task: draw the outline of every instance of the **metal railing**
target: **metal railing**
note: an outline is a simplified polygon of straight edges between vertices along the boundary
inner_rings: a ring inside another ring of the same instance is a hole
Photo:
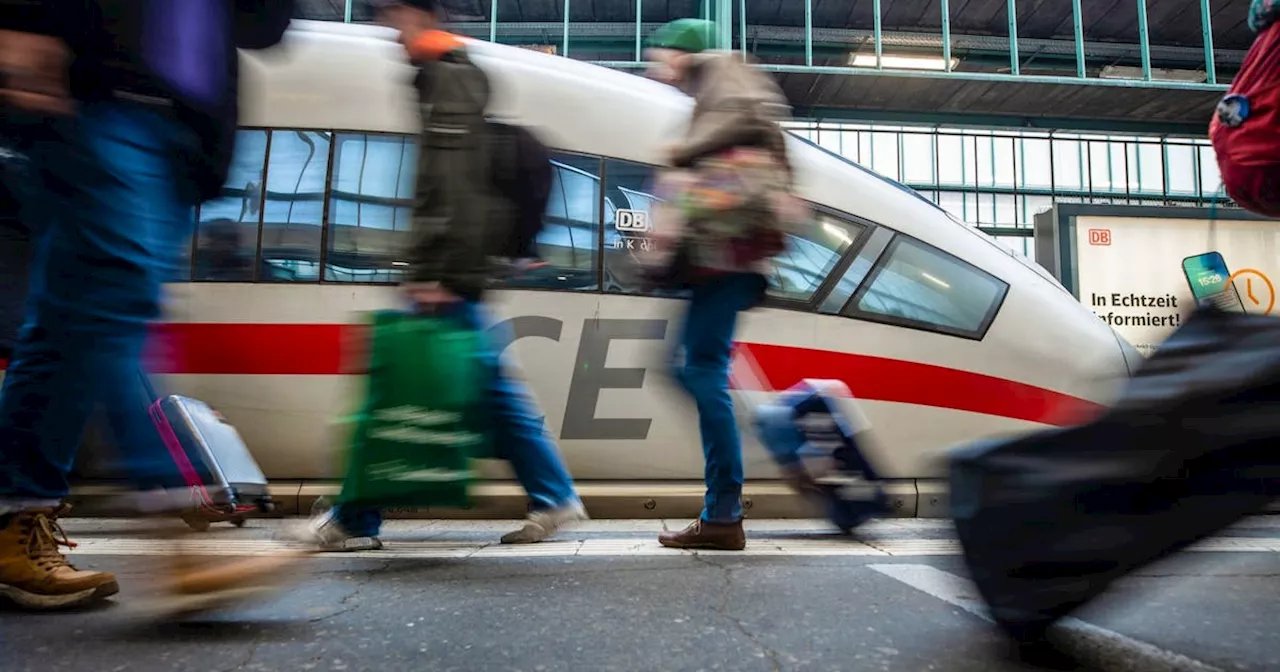
[[[1151,44],[1147,0],[1135,0],[1138,44],[1086,41],[1083,1],[1071,0],[1072,40],[1020,38],[1017,1],[1006,0],[1007,34],[1003,36],[953,34],[950,0],[940,1],[939,31],[932,33],[885,31],[883,0],[873,0],[871,31],[814,27],[814,0],[790,0],[804,5],[803,28],[747,24],[748,0],[701,0],[701,16],[716,22],[718,44],[750,53],[794,53],[796,63],[761,63],[762,69],[782,73],[943,78],[993,82],[1016,82],[1213,91],[1226,90],[1218,80],[1220,65],[1237,65],[1244,56],[1240,51],[1215,50],[1210,0],[1185,0],[1198,5],[1203,49]],[[607,67],[634,69],[644,67],[644,38],[656,26],[643,21],[645,0],[634,0],[634,22],[593,24],[571,22],[573,0],[563,0],[563,12],[558,22],[501,23],[503,7],[514,7],[513,0],[490,0],[487,21],[464,21],[454,25],[462,33],[497,42],[540,43],[566,56],[595,52],[630,55],[630,60],[584,58]],[[940,53],[928,67],[902,64],[907,57],[886,53],[886,48],[907,50],[903,54]],[[1044,69],[1046,60],[1060,59],[1051,66],[1070,74],[1030,74],[1027,70]],[[353,9],[366,0],[345,0],[343,20],[353,21]],[[1121,60],[1137,63],[1129,75],[1109,67]],[[872,52],[862,59],[850,47],[869,43]],[[1177,73],[1157,67],[1157,62],[1178,63]],[[847,64],[830,65],[831,57],[842,57]]]

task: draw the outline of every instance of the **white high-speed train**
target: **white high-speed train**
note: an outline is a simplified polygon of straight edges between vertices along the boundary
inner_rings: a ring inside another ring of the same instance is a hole
[[[271,479],[289,483],[339,479],[344,436],[332,423],[355,407],[360,379],[348,373],[344,346],[365,311],[397,305],[398,244],[407,230],[418,116],[401,47],[378,27],[298,21],[277,50],[243,57],[242,132],[226,198],[201,208],[201,232],[193,246],[193,281],[170,286],[168,390],[206,400],[236,425]],[[932,454],[960,442],[1067,422],[1105,406],[1140,357],[1048,274],[912,191],[795,137],[791,146],[802,196],[815,206],[815,222],[775,263],[771,303],[744,316],[736,338],[749,347],[767,386],[780,389],[804,378],[837,378],[847,383],[872,426],[877,466],[909,492],[944,475]],[[675,90],[637,76],[528,50],[478,42],[469,44],[474,60],[491,75],[495,116],[533,127],[556,152],[557,180],[542,251],[550,265],[507,280],[491,297],[498,316],[513,320],[517,337],[509,348],[543,409],[572,473],[599,494],[618,488],[639,503],[651,488],[682,482],[695,503],[703,462],[695,410],[668,380],[661,366],[677,332],[677,301],[634,293],[629,249],[644,245],[648,182],[663,145],[681,131],[692,104]],[[762,448],[747,435],[748,479],[762,484],[777,475]],[[510,478],[504,464],[487,465],[494,479]]]

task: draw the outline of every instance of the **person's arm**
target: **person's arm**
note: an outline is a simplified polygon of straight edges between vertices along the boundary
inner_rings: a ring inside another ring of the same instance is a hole
[[[711,96],[696,102],[702,108],[698,122],[686,137],[672,148],[670,158],[677,167],[689,166],[698,158],[732,147],[758,143],[770,134],[778,132],[777,123],[786,116],[787,110],[781,93],[771,81],[754,73],[731,72],[735,68],[749,67],[741,63],[708,63],[716,70],[706,73],[705,77],[720,80],[720,89]]]
[[[749,97],[722,98],[714,109],[705,109],[697,125],[685,139],[675,145],[670,158],[676,167],[688,167],[698,158],[740,145],[756,143],[767,134],[773,131],[772,122],[759,113],[759,101]]]
[[[84,28],[84,8],[66,0],[0,0],[0,105],[38,114],[69,114],[72,109],[68,88],[67,71],[71,55],[65,39]]]
[[[488,207],[487,203],[468,203],[466,199],[480,198],[481,194],[472,193],[466,181],[473,176],[460,176],[445,155],[456,150],[444,147],[456,141],[445,137],[450,133],[433,130],[438,121],[431,118],[430,108],[426,108],[419,150],[419,166],[412,227],[412,243],[409,249],[410,266],[406,283],[423,287],[444,299],[459,295],[474,299],[482,293],[485,283],[483,222],[476,221],[475,213]],[[446,106],[453,110],[467,106],[462,97],[475,98],[475,121],[477,126],[483,122],[483,99],[487,96],[488,80],[483,71],[463,56],[457,60],[449,58],[424,64],[428,75],[420,78],[420,90],[424,100],[440,103],[440,97],[451,97]]]

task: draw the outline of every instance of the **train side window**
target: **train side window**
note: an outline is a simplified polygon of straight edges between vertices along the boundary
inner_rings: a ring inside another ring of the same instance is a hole
[[[199,207],[193,279],[199,281],[250,282],[254,280],[257,260],[259,221],[261,216],[268,135],[265,130],[238,130],[235,150],[227,179],[220,196],[204,203]]]
[[[270,267],[270,275],[259,280],[283,282],[311,282],[319,280],[324,200],[330,151],[331,133],[295,130],[272,130],[270,140],[262,237],[262,258],[265,270]]]
[[[334,140],[333,167],[331,171],[325,280],[332,282],[399,282],[406,264],[401,257],[410,235],[417,156],[417,142],[408,136],[349,133],[338,133]]]
[[[894,231],[883,227],[876,227],[857,251],[854,257],[818,307],[818,312],[825,314],[839,314],[872,270],[875,264],[894,236]]]
[[[643,253],[651,243],[648,234],[651,229],[651,216],[653,205],[661,200],[651,193],[656,170],[649,165],[609,159],[606,163],[606,182],[604,200],[604,291],[613,293],[636,294],[647,289],[641,281],[637,255]],[[662,290],[655,294],[674,296],[677,292]]]
[[[598,288],[597,265],[599,226],[601,162],[599,158],[563,153],[552,153],[554,171],[551,195],[545,216],[544,227],[538,239],[538,253],[542,264],[507,276],[497,286],[509,288],[568,290],[594,290]]]
[[[605,224],[604,246],[606,291],[637,294],[641,287],[634,257],[649,244],[647,233],[651,226],[651,207],[660,200],[651,193],[654,179],[654,168],[645,165],[613,160],[606,163]],[[768,276],[770,296],[785,302],[807,302],[821,286],[847,249],[866,227],[860,224],[843,220],[826,213],[816,213],[815,218],[800,235],[789,235],[787,249],[771,261]]]
[[[968,263],[920,241],[898,234],[891,243],[869,280],[854,296],[846,313],[853,317],[976,339],[983,337],[1008,290],[1008,284]]]
[[[800,229],[800,235],[788,234],[787,247],[781,254],[771,260],[768,278],[770,296],[787,301],[808,302],[819,289],[848,249],[865,229],[865,225],[841,219],[824,212],[815,212],[811,222]]]

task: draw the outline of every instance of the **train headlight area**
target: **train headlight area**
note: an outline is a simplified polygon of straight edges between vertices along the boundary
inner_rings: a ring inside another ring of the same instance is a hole
[[[135,521],[81,518],[63,521],[67,532],[80,542],[69,557],[82,565],[117,572],[122,590],[115,605],[75,614],[36,616],[0,609],[5,670],[297,670],[415,672],[421,670],[616,670],[622,672],[718,670],[878,670],[990,672],[1060,669],[1147,671],[1275,670],[1277,655],[1267,624],[1280,595],[1280,520],[1251,519],[1119,584],[1108,599],[1058,626],[1052,636],[1076,666],[1014,660],[989,623],[965,575],[955,538],[945,521],[911,520],[872,521],[847,538],[814,521],[750,519],[748,547],[741,553],[679,551],[658,546],[656,534],[688,520],[591,521],[540,544],[504,546],[495,541],[514,521],[389,521],[380,552],[316,554],[300,565],[290,589],[233,610],[157,624],[140,616],[134,601],[149,587],[148,579],[177,551],[172,542],[159,541]],[[292,547],[284,527],[295,521],[253,520],[244,529],[216,528],[187,540],[185,549],[203,556],[228,559]]]

